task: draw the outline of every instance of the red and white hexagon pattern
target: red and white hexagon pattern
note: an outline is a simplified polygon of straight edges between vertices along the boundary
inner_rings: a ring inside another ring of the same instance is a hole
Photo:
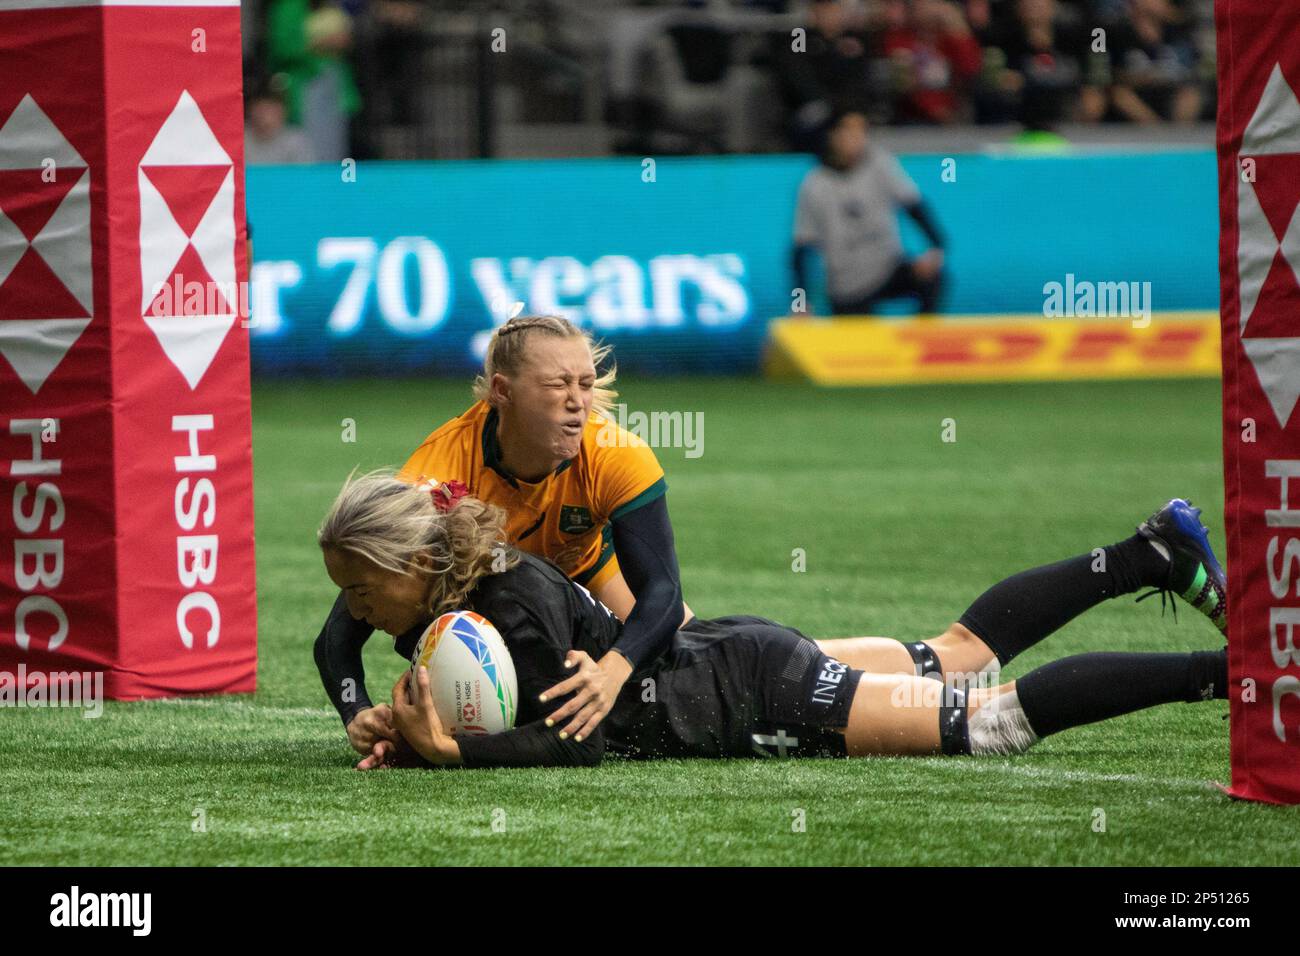
[[[142,312],[164,351],[192,388],[196,388],[237,317],[234,199],[234,163],[220,144],[192,95],[185,90],[146,151],[139,168]],[[187,289],[203,294],[188,296]]]
[[[0,128],[0,352],[25,385],[36,394],[90,322],[92,303],[90,212],[90,172],[84,160],[29,93],[25,95]]]
[[[247,330],[239,314],[241,280],[247,279],[243,213],[241,53],[238,0],[6,0],[0,7],[0,242],[0,605],[0,672],[104,671],[108,696],[124,698],[253,690],[256,680],[256,633]]]
[[[1232,795],[1279,803],[1300,803],[1300,526],[1300,352],[1300,43],[1300,4],[1218,0],[1215,11],[1218,36],[1220,239],[1226,529],[1228,542]]]

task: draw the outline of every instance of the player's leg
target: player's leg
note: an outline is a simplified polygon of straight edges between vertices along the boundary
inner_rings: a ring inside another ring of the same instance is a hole
[[[1068,728],[1104,720],[1164,703],[1226,699],[1228,690],[1227,649],[1188,653],[1094,653],[1072,656],[1038,668],[1023,677],[996,687],[965,690],[910,675],[860,675],[843,732],[849,756],[938,754],[1011,754],[1023,752],[1042,738]]]
[[[947,680],[980,672],[995,660],[994,651],[981,639],[961,623],[954,623],[942,634],[922,642],[906,643],[889,637],[861,637],[820,640],[816,642],[824,653],[855,668],[877,674],[912,674],[918,676],[933,676]]]
[[[1005,692],[1014,691],[1014,684],[965,692],[950,685],[912,675],[863,673],[859,679],[853,698],[847,727],[843,729],[847,755],[852,756],[891,755],[895,756],[964,753],[962,732],[969,720],[968,714]]]
[[[939,677],[950,682],[1008,662],[1080,614],[1103,601],[1147,587],[1157,589],[1149,593],[1173,592],[1206,616],[1221,630],[1226,626],[1226,581],[1199,520],[1200,511],[1176,498],[1142,524],[1134,536],[1104,548],[1012,576],[991,587],[974,602],[954,625],[934,639],[903,645],[885,638],[854,638],[818,642],[825,653],[856,668],[877,673],[905,673]]]
[[[621,572],[615,568],[608,574],[604,568],[586,585],[593,596],[622,621],[626,620],[635,603],[635,599]]]
[[[1200,511],[1181,499],[1174,499],[1137,527],[1137,533],[1118,543],[1012,576],[982,594],[959,619],[959,623],[981,638],[994,652],[1002,666],[1083,612],[1108,599],[1150,588],[1147,595],[1172,593],[1206,616],[1222,633],[1226,627],[1226,578],[1210,547],[1206,531],[1199,521]]]
[[[997,664],[1004,665],[1081,613],[1106,600],[1164,580],[1170,564],[1140,534],[1109,547],[1015,574],[990,587],[941,635],[912,645],[877,637],[853,638],[819,642],[825,653],[854,667],[875,673],[909,673],[952,680]]]

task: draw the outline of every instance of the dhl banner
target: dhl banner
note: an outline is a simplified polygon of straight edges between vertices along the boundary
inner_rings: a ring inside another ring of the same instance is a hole
[[[766,372],[772,377],[800,377],[825,386],[852,386],[962,382],[1213,376],[1220,372],[1219,318],[1215,312],[1165,313],[1121,319],[1075,319],[987,316],[901,319],[838,317],[833,319],[785,318],[771,323],[765,361]]]
[[[102,673],[105,693],[115,699],[254,689],[256,653],[248,334],[237,308],[239,283],[247,278],[243,212],[241,57],[238,0],[2,0],[0,9],[0,502],[0,673],[24,673],[34,683],[72,672]]]
[[[1228,551],[1232,777],[1230,793],[1243,798],[1289,804],[1300,802],[1300,515],[1300,416],[1296,412],[1300,381],[1300,133],[1300,3],[1217,0],[1216,9],[1218,56],[1217,144],[1219,171],[1225,505]]]

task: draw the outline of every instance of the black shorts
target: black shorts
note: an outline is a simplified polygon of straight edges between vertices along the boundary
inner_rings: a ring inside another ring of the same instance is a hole
[[[862,672],[825,655],[813,641],[796,630],[759,617],[733,616],[708,620],[694,619],[677,632],[669,655],[628,681],[607,721],[606,738],[612,749],[643,757],[845,756],[842,728],[846,727],[855,689]]]

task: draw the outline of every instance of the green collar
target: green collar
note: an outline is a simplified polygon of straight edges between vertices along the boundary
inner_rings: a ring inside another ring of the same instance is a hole
[[[481,439],[484,464],[495,471],[513,487],[519,488],[518,479],[506,470],[501,461],[501,451],[497,435],[498,411],[491,407],[484,421]],[[559,475],[572,464],[572,458],[562,462],[551,474]]]

